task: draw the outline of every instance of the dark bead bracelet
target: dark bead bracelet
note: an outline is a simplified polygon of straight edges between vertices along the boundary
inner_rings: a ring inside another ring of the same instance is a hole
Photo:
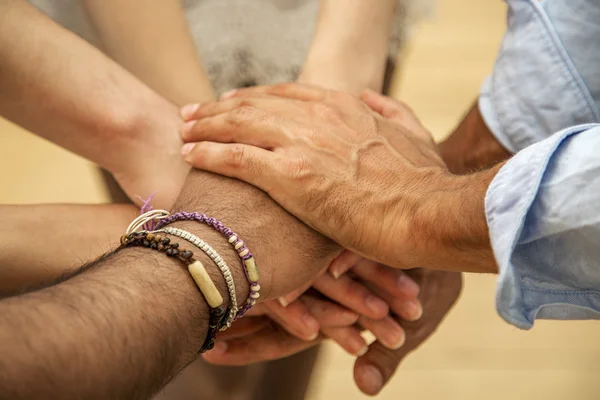
[[[186,268],[199,260],[195,259],[192,251],[186,249],[180,248],[179,243],[170,241],[170,238],[144,231],[123,235],[120,240],[121,245],[118,250],[128,247],[144,247],[155,251],[164,252],[167,256],[178,259]],[[204,353],[214,347],[217,334],[224,325],[228,310],[224,306],[213,307],[209,306],[210,311],[208,333],[199,353]]]

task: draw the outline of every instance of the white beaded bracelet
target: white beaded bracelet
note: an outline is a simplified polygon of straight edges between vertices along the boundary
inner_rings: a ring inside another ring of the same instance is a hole
[[[203,251],[218,267],[222,273],[226,283],[231,300],[231,304],[229,308],[229,312],[225,324],[221,329],[222,331],[230,327],[238,311],[235,284],[229,267],[222,257],[208,244],[198,237],[187,231],[171,227],[167,227],[153,232],[158,233],[165,233],[177,236],[189,242]]]

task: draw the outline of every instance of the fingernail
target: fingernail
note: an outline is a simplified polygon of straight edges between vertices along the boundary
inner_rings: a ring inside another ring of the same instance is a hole
[[[216,342],[212,350],[210,350],[211,353],[215,355],[223,355],[227,350],[228,345],[227,344],[226,342],[220,341],[221,342]]]
[[[406,337],[404,331],[399,327],[390,331],[386,332],[384,346],[390,349],[396,350],[403,346]]]
[[[372,295],[367,296],[365,303],[367,307],[375,314],[382,317],[386,315],[388,311],[388,305],[382,300]]]
[[[366,391],[370,394],[374,394],[380,391],[383,383],[383,378],[379,370],[375,367],[371,365],[366,365],[362,367],[363,371],[364,381]]]
[[[227,91],[223,93],[220,97],[221,100],[230,98],[234,96],[237,92],[239,90],[235,89],[234,89]]]
[[[337,279],[341,276],[341,272],[337,269],[332,269],[331,273],[334,278]]]
[[[289,305],[289,304],[285,298],[283,297],[279,297],[278,299],[278,303],[279,302],[281,306],[286,307]]]
[[[368,346],[365,346],[362,348],[357,352],[356,351],[356,356],[360,357],[366,354],[368,350]]]
[[[408,295],[413,296],[417,296],[420,288],[409,276],[403,273],[399,277],[397,281],[397,287],[403,291]]]
[[[312,315],[308,314],[304,314],[303,318],[303,322],[307,329],[307,334],[308,340],[315,340],[318,335],[319,330],[320,328],[319,324],[315,318]]]
[[[181,151],[182,155],[185,156],[189,154],[191,152],[195,145],[195,143],[187,143],[182,146]]]
[[[420,301],[416,300],[410,300],[406,305],[408,312],[410,316],[410,320],[413,321],[420,319],[423,313],[423,309],[421,304]]]
[[[348,348],[347,350],[349,354],[353,355],[358,356],[364,355],[368,349],[368,345],[365,343],[364,339],[360,336],[356,336],[352,335],[348,340],[347,344]]]
[[[183,119],[187,121],[188,120],[192,117],[199,107],[201,105],[197,103],[195,104],[190,104],[186,105],[181,108],[180,113]]]

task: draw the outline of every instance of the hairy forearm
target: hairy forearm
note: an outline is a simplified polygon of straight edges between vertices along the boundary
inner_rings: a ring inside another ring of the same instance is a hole
[[[419,237],[423,247],[421,253],[423,257],[420,261],[424,267],[443,270],[484,273],[497,272],[497,268],[490,240],[485,210],[485,199],[487,190],[492,181],[504,163],[500,163],[488,169],[475,173],[461,176],[448,174],[444,176],[438,176],[430,183],[439,187],[421,204],[412,221],[411,231],[419,232]]]
[[[306,62],[299,80],[303,82],[318,84],[325,87],[352,92],[357,94],[367,87],[380,92],[383,84],[390,32],[394,16],[396,0],[382,0],[375,3],[367,0],[354,0],[348,1],[322,0],[315,32]]]
[[[208,311],[201,296],[187,272],[179,263],[165,256],[145,249],[127,249],[100,262],[70,279],[42,290],[1,300],[0,309],[0,397],[15,399],[45,399],[55,397],[66,399],[148,398],[194,358],[206,335]]]
[[[200,60],[190,33],[180,0],[168,0],[150,3],[142,0],[123,1],[117,0],[85,0],[84,5],[107,54],[163,96],[180,106],[193,102],[215,100],[215,93]]]
[[[465,116],[449,137],[439,144],[440,153],[445,162],[452,173],[462,174],[476,171],[490,167],[500,162],[510,158],[511,154],[496,140],[494,136],[487,127],[479,111],[477,103],[475,103],[469,110]]]
[[[251,250],[261,269],[266,271],[266,276],[277,276],[278,265],[295,266],[294,283],[283,280],[279,280],[278,293],[287,293],[295,289],[299,281],[308,282],[314,278],[315,269],[324,269],[342,251],[338,245],[318,234],[303,223],[288,213],[263,191],[243,182],[198,170],[191,170],[179,200],[175,206],[175,210],[180,211],[195,210],[216,218],[238,233]],[[219,243],[222,239],[221,235],[209,229],[203,232],[203,239],[210,243]],[[268,291],[272,282],[266,282],[265,289],[261,291],[261,299],[272,297]]]
[[[439,144],[439,151],[450,172],[464,176],[451,178],[446,190],[438,192],[427,204],[416,220],[421,229],[428,231],[427,236],[431,238],[431,243],[435,243],[430,250],[432,255],[439,255],[436,260],[447,260],[451,262],[441,265],[434,259],[429,260],[432,266],[439,269],[476,272],[497,272],[497,267],[491,246],[485,212],[485,196],[489,185],[503,164],[511,155],[495,138],[486,125],[475,102],[449,137]]]
[[[147,249],[126,249],[61,283],[38,291],[0,300],[0,377],[0,398],[46,398],[57,393],[63,398],[148,398],[196,356],[206,334],[207,310],[195,286],[185,270],[178,262]],[[318,235],[280,208],[263,192],[240,182],[194,170],[189,176],[174,210],[206,212],[236,231],[252,251],[261,268],[261,299],[285,293],[314,277],[316,271],[325,267],[340,251],[338,246]],[[236,286],[238,303],[242,304],[247,297],[248,287],[237,256],[225,239],[209,227],[195,222],[180,222],[172,225],[194,233],[210,244],[221,254],[232,270]],[[228,299],[224,281],[215,267],[209,270],[224,299]],[[207,266],[213,263],[201,251],[193,252]],[[192,248],[186,242],[173,237],[185,248]]]
[[[137,208],[131,205],[6,205],[0,206],[0,213],[2,220],[0,227],[0,235],[3,239],[0,245],[0,292],[10,292],[52,281],[67,272],[75,269],[84,263],[95,259],[117,245],[119,236],[138,212]]]

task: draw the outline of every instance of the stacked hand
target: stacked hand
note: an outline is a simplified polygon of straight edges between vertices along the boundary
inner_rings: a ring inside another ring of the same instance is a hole
[[[299,85],[279,85],[239,91],[223,101],[185,109],[184,116],[189,122],[183,130],[183,139],[188,142],[203,141],[184,148],[185,159],[194,166],[241,179],[261,188],[282,205],[309,225],[343,245],[374,259],[392,261],[396,266],[411,267],[419,264],[410,254],[420,243],[403,241],[408,235],[402,235],[396,243],[386,232],[407,232],[408,226],[399,228],[422,210],[418,195],[408,196],[401,185],[416,189],[418,180],[431,181],[446,170],[431,137],[406,106],[370,92],[363,94],[364,103],[350,95]],[[223,336],[217,349],[205,356],[208,361],[223,364],[239,364],[282,357],[312,346],[325,337],[331,337],[351,353],[358,356],[355,368],[355,379],[360,389],[369,394],[376,394],[392,375],[399,362],[433,332],[458,296],[461,284],[460,274],[417,269],[401,275],[395,270],[346,252],[331,267],[332,276],[325,274],[312,283],[313,289],[285,308],[274,302],[266,303],[253,315],[262,314],[242,321]],[[369,290],[389,303],[390,315],[370,315],[364,300]],[[321,328],[321,336],[311,341],[300,316],[309,311],[316,316]],[[371,329],[378,339],[367,350],[359,332],[361,328]],[[321,289],[322,293],[348,307],[346,311],[316,293],[313,288]],[[421,286],[422,309],[410,298],[418,293],[416,282]],[[302,293],[301,289],[283,298],[283,304],[288,303]],[[365,286],[353,291],[346,291],[348,286],[359,287],[352,277],[358,277]],[[263,316],[268,316],[288,331],[282,331]],[[399,333],[406,337],[406,344],[400,349]],[[352,275],[344,276],[344,272],[353,264]],[[396,152],[396,148],[409,149],[408,154]],[[397,287],[391,287],[398,281],[410,282]],[[398,333],[395,339],[390,339],[390,331]],[[418,321],[412,323],[422,311],[424,316]]]
[[[363,101],[349,94],[294,83],[238,90],[232,97],[219,102],[203,104],[183,115],[189,122],[184,126],[183,133],[185,159],[194,167],[243,180],[262,189],[281,205],[308,225],[346,248],[366,257],[396,267],[411,268],[424,265],[430,249],[427,244],[435,240],[420,226],[424,217],[431,217],[431,196],[456,189],[458,182],[445,182],[451,179],[430,134],[405,106],[371,92],[366,92]],[[394,120],[386,117],[399,109],[403,109]]]
[[[305,295],[301,299],[321,324],[321,334],[315,340],[302,340],[272,322],[286,323],[264,306],[269,302],[260,304],[252,316],[246,317],[235,323],[232,328],[220,335],[215,349],[205,354],[204,358],[210,362],[222,365],[240,365],[285,357],[301,351],[320,343],[323,339],[332,338],[346,348],[345,344],[350,342],[345,335],[354,335],[355,326],[339,326],[355,319],[334,308],[327,309],[313,302]],[[369,395],[377,394],[391,378],[404,357],[421,345],[436,329],[457,299],[461,289],[461,274],[452,272],[415,269],[406,272],[421,288],[419,297],[423,306],[423,315],[419,320],[411,322],[394,315],[389,317],[405,331],[406,340],[402,347],[394,349],[377,340],[370,344],[366,353],[358,354],[354,367],[354,379],[360,390]]]
[[[334,340],[352,355],[363,355],[368,349],[367,344],[360,334],[362,329],[370,330],[380,343],[389,349],[399,349],[405,341],[405,333],[398,321],[416,321],[421,317],[422,309],[417,297],[419,290],[418,286],[405,272],[380,265],[367,260],[361,260],[352,267],[351,274],[346,274],[338,278],[326,273],[314,281],[310,290],[298,299],[285,306],[279,301],[269,301],[262,304],[261,315],[267,315],[287,331],[300,339],[311,341],[316,339],[319,332]],[[341,263],[334,262],[333,268]],[[314,318],[314,322],[306,322]]]

